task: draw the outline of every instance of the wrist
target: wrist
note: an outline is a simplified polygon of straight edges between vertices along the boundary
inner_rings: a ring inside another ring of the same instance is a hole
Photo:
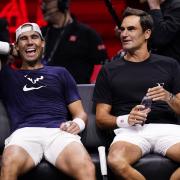
[[[116,119],[116,125],[119,127],[129,127],[130,126],[128,122],[129,115],[121,115],[123,116],[118,116]]]
[[[147,2],[149,6],[150,10],[159,9],[160,9],[160,3],[157,1],[150,1],[152,0],[149,1],[147,0]]]
[[[85,123],[82,119],[77,117],[78,118],[74,118],[72,121],[76,123],[78,126],[80,130],[81,133],[85,128]]]

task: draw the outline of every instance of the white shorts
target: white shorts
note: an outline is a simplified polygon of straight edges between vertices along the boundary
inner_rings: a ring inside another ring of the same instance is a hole
[[[80,136],[71,134],[64,131],[62,131],[58,128],[43,128],[25,127],[27,128],[22,128],[17,130],[10,135],[5,141],[5,148],[6,148],[11,145],[17,145],[21,147],[26,150],[29,155],[31,156],[34,161],[35,165],[37,165],[41,160],[43,156],[48,161],[52,164],[55,165],[56,160],[58,156],[63,150],[67,145],[73,142],[77,142],[82,144],[80,140]]]
[[[166,155],[166,151],[173,145],[177,143],[180,143],[180,125],[168,124],[146,124],[143,126],[139,125],[137,126],[133,126],[125,128],[119,128],[114,131],[116,135],[112,143],[112,144],[118,141],[125,141],[136,145],[139,146],[142,151],[142,155],[152,152],[158,153],[164,156]]]

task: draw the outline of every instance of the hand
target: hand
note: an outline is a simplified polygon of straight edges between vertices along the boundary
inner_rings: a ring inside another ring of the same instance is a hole
[[[163,0],[147,0],[147,2],[149,6],[150,9],[160,9],[160,5],[162,1],[163,3]]]
[[[145,109],[144,110],[145,106],[143,105],[138,105],[134,107],[131,111],[129,115],[128,121],[129,125],[134,126],[132,125],[140,124],[144,124],[144,121],[146,121],[148,113],[150,112],[150,109],[149,108]]]
[[[66,121],[68,122],[64,122],[60,125],[60,129],[69,133],[77,135],[75,134],[78,134],[80,132],[80,128],[79,127],[75,122],[71,121]]]
[[[168,91],[163,88],[163,86],[155,86],[157,87],[149,88],[147,93],[146,95],[151,99],[154,101],[159,101],[159,100],[167,102],[169,102],[170,96],[171,95]]]

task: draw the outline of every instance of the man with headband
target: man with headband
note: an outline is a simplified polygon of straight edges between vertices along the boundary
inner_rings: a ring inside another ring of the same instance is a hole
[[[95,180],[95,169],[90,157],[81,142],[78,133],[84,130],[87,119],[87,116],[83,109],[79,94],[74,80],[67,70],[61,67],[52,67],[44,66],[41,62],[45,43],[38,25],[34,23],[25,23],[16,30],[16,38],[15,47],[18,53],[19,58],[22,60],[22,64],[19,69],[6,65],[2,67],[0,74],[0,81],[1,85],[0,90],[0,95],[7,109],[7,111],[10,117],[11,131],[11,135],[5,140],[5,147],[2,158],[2,166],[0,180],[16,180],[18,176],[26,172],[34,167],[40,162],[43,157],[49,162],[60,170],[78,180]],[[72,120],[68,120],[68,112],[70,112],[72,116]]]

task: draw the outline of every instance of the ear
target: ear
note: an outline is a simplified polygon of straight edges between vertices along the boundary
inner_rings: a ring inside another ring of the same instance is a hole
[[[19,51],[19,48],[17,44],[18,43],[17,41],[14,45],[14,49],[17,51]]]
[[[147,40],[150,38],[152,31],[149,29],[147,29],[144,33],[146,41]]]
[[[45,46],[45,40],[42,40],[42,45],[41,45],[43,49]]]
[[[18,56],[19,47],[18,49],[17,43],[13,46],[12,55],[14,56]]]

